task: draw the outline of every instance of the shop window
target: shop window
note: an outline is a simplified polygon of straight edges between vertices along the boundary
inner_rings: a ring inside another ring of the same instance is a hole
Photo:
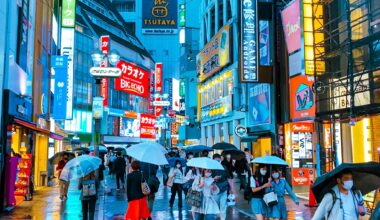
[[[364,45],[364,46],[356,48],[352,50],[353,60],[353,69],[354,73],[358,73],[364,71],[367,66],[368,66],[369,54],[369,49],[368,45]]]
[[[371,0],[371,6],[370,6],[372,18],[373,21],[380,20],[380,1],[376,0]],[[371,28],[373,33],[380,31],[380,25],[376,23],[378,22],[372,22],[374,23]]]
[[[373,82],[374,86],[373,91],[374,102],[376,103],[380,103],[380,69],[378,69],[373,72]]]
[[[233,81],[232,76],[231,78],[227,80],[227,95],[232,95],[233,93]]]
[[[224,135],[221,135],[220,138],[220,142],[224,142]]]
[[[234,143],[234,139],[233,135],[230,135],[229,138],[229,143],[232,144]]]
[[[352,32],[351,39],[354,40],[358,40],[368,36],[368,9],[367,4],[361,4],[361,1],[357,1],[356,3],[352,4],[351,3],[351,7],[358,7],[354,9],[351,12],[350,16],[351,20],[351,28]],[[359,7],[355,6],[356,4],[360,4],[360,6]]]
[[[380,40],[377,40],[373,42],[373,57],[372,55],[374,62],[374,67],[380,67]]]

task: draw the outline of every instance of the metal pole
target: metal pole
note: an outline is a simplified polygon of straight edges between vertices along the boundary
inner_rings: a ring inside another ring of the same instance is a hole
[[[99,157],[99,151],[100,137],[101,123],[101,119],[97,118],[93,120],[95,120],[95,127],[94,132],[95,130],[94,139],[94,152],[97,157]],[[96,97],[100,96],[100,92],[101,80],[100,78],[96,78],[96,93],[95,97]]]

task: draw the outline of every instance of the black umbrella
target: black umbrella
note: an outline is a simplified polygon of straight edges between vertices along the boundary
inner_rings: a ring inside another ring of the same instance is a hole
[[[86,147],[80,147],[76,148],[72,151],[81,151],[87,154],[90,153],[90,149]]]
[[[116,148],[112,151],[117,152],[121,152],[122,155],[126,155],[126,151],[125,148],[124,148],[118,147],[120,148]]]
[[[374,162],[369,162],[367,163],[343,163],[336,168],[334,170],[319,177],[318,177],[313,185],[312,189],[317,200],[319,202],[322,200],[324,195],[332,188],[337,184],[336,179],[338,175],[342,172],[347,170],[351,171],[353,175],[354,185],[355,189],[360,190],[363,195],[364,195],[376,189],[380,188],[380,163]]]
[[[221,143],[214,144],[212,147],[212,149],[217,150],[225,150],[223,151],[229,150],[233,150],[238,149],[238,148],[231,144],[225,142],[221,142]]]
[[[49,160],[50,163],[53,164],[58,164],[61,159],[63,158],[64,154],[67,154],[68,156],[68,160],[70,160],[74,158],[75,158],[75,154],[72,152],[66,151],[62,151],[60,152],[59,152],[52,156]]]
[[[239,160],[244,158],[245,157],[245,153],[242,151],[238,149],[234,149],[230,150],[224,150],[222,154],[223,155],[230,154],[232,159]]]

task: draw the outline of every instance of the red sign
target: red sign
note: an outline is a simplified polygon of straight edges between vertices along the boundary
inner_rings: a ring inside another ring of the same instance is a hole
[[[101,52],[104,54],[108,54],[109,52],[109,47],[110,49],[109,44],[110,46],[109,42],[110,44],[109,39],[110,39],[108,35],[104,36],[101,36],[100,39],[101,46],[100,44]]]
[[[315,97],[314,93],[312,89],[314,81],[314,77],[304,76],[297,76],[290,79],[290,118],[295,119],[315,117],[316,108],[315,105]]]
[[[149,73],[145,70],[133,64],[125,62],[126,61],[119,61],[117,65],[118,68],[121,69],[122,73],[120,77],[115,79],[115,89],[121,91],[146,98],[148,98],[150,93],[149,88]]]
[[[309,185],[310,183],[310,169],[312,172],[312,169],[304,168],[293,168],[292,173],[292,185]]]
[[[154,110],[155,110],[153,104],[154,98],[155,79],[154,81],[155,75],[155,71],[152,70],[150,74],[150,80],[151,78],[150,85],[150,95],[148,105],[148,112],[149,114],[153,114],[155,113]]]
[[[161,116],[163,107],[161,106],[156,106],[155,109],[155,116],[157,117]],[[154,100],[159,101],[161,100],[161,98],[157,98]]]
[[[108,88],[109,82],[108,78],[103,78],[101,82],[100,95],[104,98],[103,102],[103,106],[108,106]]]
[[[146,114],[141,114],[140,117],[140,138],[144,138],[155,139],[156,137],[156,133],[155,124],[156,118],[154,115]]]
[[[162,94],[162,63],[156,63],[155,66],[155,89],[157,93]]]
[[[291,126],[291,131],[294,132],[313,132],[313,124],[311,123],[292,123]]]

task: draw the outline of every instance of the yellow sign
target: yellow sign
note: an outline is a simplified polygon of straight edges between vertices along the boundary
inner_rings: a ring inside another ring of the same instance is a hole
[[[230,33],[230,25],[226,25],[221,28],[219,32],[212,38],[210,42],[206,44],[199,54],[197,56],[197,71],[199,75],[199,81],[202,82],[211,76],[222,68],[230,62],[230,53],[229,49]]]

